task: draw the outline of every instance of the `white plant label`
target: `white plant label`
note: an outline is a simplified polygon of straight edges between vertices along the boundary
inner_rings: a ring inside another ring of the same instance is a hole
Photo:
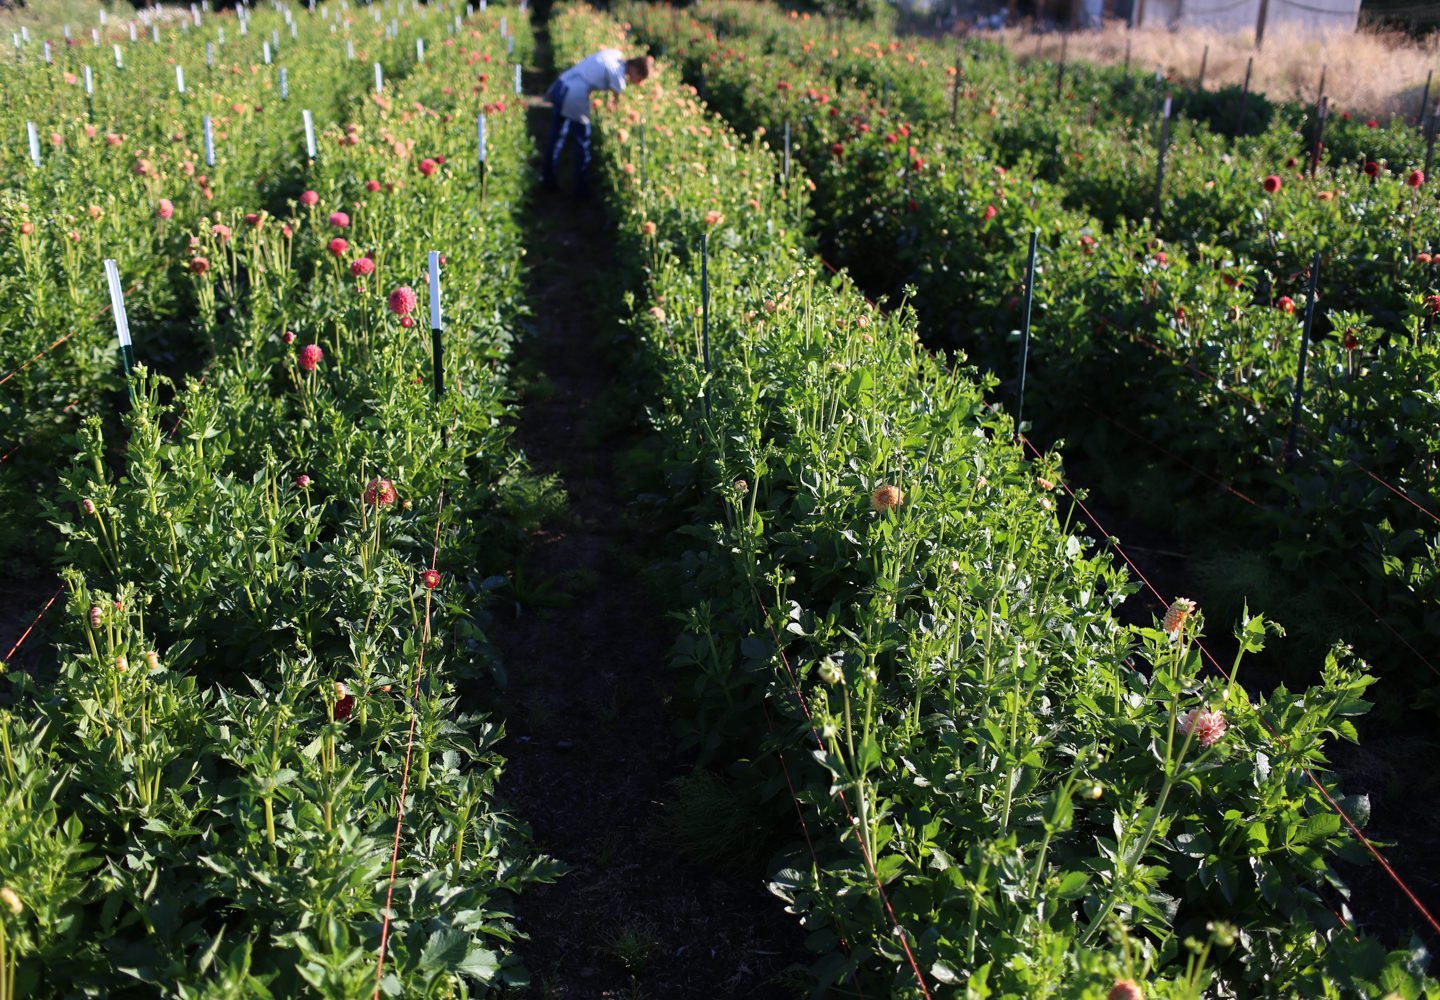
[[[282,100],[288,100],[289,95],[288,78],[288,73],[286,67],[281,67],[279,71],[280,87],[280,91]]]
[[[123,60],[122,49],[118,43],[113,45],[113,49],[115,65],[117,69],[123,69]]]
[[[116,261],[108,258],[103,262],[116,329],[117,338],[122,348],[130,348],[132,344],[124,300],[124,293],[120,278]]]
[[[442,320],[440,276],[440,255],[438,251],[429,251],[428,259],[430,325],[432,330],[439,330],[443,329]]]
[[[487,156],[486,147],[486,119],[484,113],[480,113],[477,118],[478,159],[482,166],[485,164]]]
[[[423,63],[425,58],[424,38],[416,38],[416,54],[417,62]]]
[[[41,166],[41,156],[37,126],[33,121],[27,121],[26,126],[27,135],[30,157],[35,167]]]
[[[309,158],[313,160],[317,158],[317,153],[313,119],[311,111],[307,109],[302,112],[306,142],[307,154]]]
[[[380,95],[383,91],[383,71],[380,63],[376,62],[374,65],[374,74],[375,92]]]
[[[262,42],[262,54],[264,65],[271,65],[271,47],[269,41]]]
[[[202,125],[204,140],[205,154],[205,158],[207,166],[213,167],[215,162],[214,142],[212,121],[209,115],[203,117]]]
[[[93,83],[93,75],[91,67],[87,64],[83,66],[84,86],[87,97],[92,97],[94,92]]]

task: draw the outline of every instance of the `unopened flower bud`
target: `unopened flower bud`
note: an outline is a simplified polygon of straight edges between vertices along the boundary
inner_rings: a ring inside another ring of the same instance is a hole
[[[843,670],[832,657],[826,657],[819,665],[818,672],[821,680],[828,684],[838,684],[844,679]]]
[[[118,672],[123,674],[128,672],[128,661],[124,655],[120,655],[115,658],[115,666]]]
[[[0,887],[0,903],[9,911],[12,916],[18,916],[23,912],[24,906],[18,894],[9,886]]]
[[[100,629],[103,617],[103,609],[97,605],[93,605],[89,610],[89,621],[91,629]]]
[[[158,652],[151,650],[145,653],[145,657],[148,668],[153,671],[159,669],[160,664]]]

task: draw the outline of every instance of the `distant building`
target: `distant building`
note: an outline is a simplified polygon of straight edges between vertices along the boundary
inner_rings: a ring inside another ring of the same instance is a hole
[[[1254,31],[1260,19],[1262,6],[1269,7],[1265,12],[1266,30],[1296,28],[1317,33],[1352,32],[1357,28],[1361,0],[1267,0],[1208,0],[1133,0],[1135,27],[1166,28],[1199,27],[1225,31]]]

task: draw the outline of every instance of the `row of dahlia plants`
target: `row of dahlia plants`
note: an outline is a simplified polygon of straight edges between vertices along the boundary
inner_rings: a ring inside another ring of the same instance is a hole
[[[1122,626],[1112,610],[1134,587],[1071,523],[1058,454],[1027,461],[1008,419],[985,402],[993,381],[920,349],[913,313],[873,308],[846,279],[827,277],[807,245],[806,183],[779,179],[775,153],[738,135],[663,66],[656,84],[598,111],[599,150],[622,252],[635,284],[636,361],[692,544],[677,566],[685,583],[674,661],[690,712],[689,738],[711,764],[742,780],[775,826],[802,814],[804,828],[773,862],[772,886],[809,929],[817,991],[894,996],[1174,997],[1383,993],[1417,997],[1424,987],[1409,952],[1391,955],[1343,924],[1345,890],[1331,862],[1356,850],[1319,790],[1329,740],[1350,738],[1372,677],[1345,648],[1333,650],[1316,687],[1257,699],[1238,682],[1245,657],[1261,650],[1272,627],[1249,615],[1236,626],[1239,654],[1226,679],[1202,668],[1203,613],[1183,598],[1148,629]],[[617,22],[588,8],[569,8],[551,26],[561,61],[617,39]]]
[[[344,37],[330,32],[331,19],[301,14],[267,67],[260,49],[287,24],[278,12],[252,16],[242,37],[233,16],[213,16],[188,34],[167,27],[159,44],[112,31],[97,48],[85,37],[72,49],[55,48],[53,66],[32,57],[0,71],[18,96],[5,113],[5,182],[0,190],[0,285],[8,291],[0,311],[0,475],[0,496],[19,514],[0,529],[0,552],[23,546],[36,528],[33,484],[52,464],[59,437],[83,417],[109,411],[123,384],[100,261],[114,257],[127,290],[127,311],[140,355],[175,365],[194,365],[214,351],[186,321],[198,308],[181,257],[190,234],[213,220],[256,205],[278,216],[301,184],[306,155],[302,110],[310,110],[318,132],[345,120],[372,80],[370,46],[396,79],[413,62],[380,45],[362,21],[355,26],[356,60],[348,60]],[[454,22],[438,14],[406,21],[405,37],[447,38]],[[26,138],[26,121],[35,123],[41,149],[40,166],[32,164]],[[184,99],[176,91],[175,66],[189,69]],[[111,60],[110,38],[123,49],[123,69]],[[83,67],[90,66],[94,100],[86,98]],[[281,56],[287,68],[284,99],[278,86]],[[204,72],[207,45],[214,67]],[[211,122],[208,147],[203,122]]]
[[[1220,522],[1232,547],[1278,551],[1286,568],[1308,578],[1306,603],[1334,610],[1311,625],[1322,645],[1339,633],[1382,660],[1386,673],[1434,683],[1409,647],[1425,648],[1436,627],[1430,609],[1440,592],[1432,516],[1384,484],[1413,495],[1432,512],[1437,476],[1432,385],[1440,359],[1432,332],[1439,308],[1428,251],[1409,257],[1398,251],[1418,190],[1399,179],[1362,180],[1321,205],[1329,223],[1279,206],[1299,185],[1278,177],[1246,180],[1249,213],[1314,232],[1314,242],[1297,242],[1276,222],[1274,248],[1259,257],[1242,255],[1223,241],[1178,246],[1159,237],[1147,222],[1120,222],[1108,231],[1094,216],[1069,207],[1067,188],[1001,165],[992,141],[941,121],[892,122],[878,96],[858,86],[832,95],[797,60],[737,34],[716,41],[708,23],[626,7],[638,37],[669,49],[732,122],[779,145],[783,122],[791,121],[791,155],[808,169],[823,250],[873,290],[911,289],[930,344],[961,346],[978,364],[1005,379],[1013,400],[1019,363],[1017,341],[1028,239],[1038,229],[1040,246],[1026,411],[1042,429],[1058,427],[1102,469],[1106,495],[1135,497],[1135,513],[1174,529],[1176,512],[1191,511],[1181,531],[1212,535]],[[1291,418],[1307,303],[1310,247],[1322,250],[1315,328],[1297,422]],[[1392,227],[1391,236],[1366,249],[1374,233],[1351,218]],[[1343,253],[1373,262],[1370,270],[1343,271]]]
[[[305,188],[279,219],[261,210],[204,226],[181,258],[199,297],[223,303],[206,322],[217,352],[205,375],[177,387],[150,367],[137,368],[121,432],[87,418],[50,514],[63,536],[65,599],[53,615],[53,653],[29,672],[9,671],[1,716],[0,936],[5,996],[474,996],[522,981],[508,896],[556,868],[528,850],[525,830],[495,807],[500,724],[459,704],[458,682],[497,669],[485,639],[484,578],[502,573],[522,461],[508,442],[507,345],[522,309],[519,227],[528,145],[521,115],[491,108],[484,182],[473,159],[480,56],[505,54],[492,8],[357,117],[356,141],[336,142],[304,170]],[[439,250],[447,351],[444,396],[433,394],[426,280],[428,249]]]
[[[1172,97],[1170,185],[1176,203],[1166,205],[1167,225],[1223,232],[1246,223],[1243,211],[1213,194],[1213,185],[1231,177],[1262,176],[1279,164],[1300,167],[1313,151],[1315,106],[1250,94],[1242,136],[1234,137],[1241,97],[1235,88],[1216,93],[1195,89],[1193,80],[1174,76],[1155,78],[1146,66],[1133,72],[1084,64],[1059,65],[1014,57],[999,46],[975,37],[962,42],[918,36],[898,38],[891,24],[809,18],[759,5],[722,2],[700,6],[700,13],[725,43],[738,34],[760,40],[767,51],[787,56],[815,73],[793,95],[807,95],[810,88],[834,96],[855,85],[867,90],[899,119],[923,122],[954,121],[965,133],[985,137],[999,162],[1011,169],[1022,165],[1049,181],[1063,181],[1074,199],[1109,224],[1121,216],[1141,217],[1153,206],[1153,175],[1164,97]],[[1407,177],[1426,162],[1425,136],[1413,120],[1380,121],[1330,107],[1319,160],[1342,182],[1369,162],[1381,173]]]

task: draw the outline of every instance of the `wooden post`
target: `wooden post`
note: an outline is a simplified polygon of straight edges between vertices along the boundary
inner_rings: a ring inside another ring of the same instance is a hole
[[[1253,68],[1253,56],[1247,59],[1247,67],[1243,85],[1236,130],[1237,137],[1244,133],[1245,117],[1248,100],[1248,94]]]
[[[1324,129],[1328,114],[1328,98],[1322,96],[1317,109],[1316,130],[1312,148],[1311,161],[1309,167],[1309,174],[1313,179],[1323,150],[1323,143]]]
[[[1260,0],[1257,19],[1255,35],[1255,48],[1258,52],[1263,46],[1263,40],[1268,18],[1269,4],[1270,0]]]
[[[1202,59],[1196,85],[1196,90],[1203,91],[1208,60],[1209,44],[1204,47],[1202,54]]]
[[[1429,137],[1427,141],[1427,148],[1424,171],[1427,178],[1431,177],[1431,169],[1436,138],[1437,125],[1440,125],[1440,102],[1438,100],[1432,113],[1430,121]]]
[[[1425,127],[1425,118],[1429,103],[1428,99],[1433,79],[1433,68],[1427,74],[1427,79],[1420,104],[1417,121],[1422,134]]]

